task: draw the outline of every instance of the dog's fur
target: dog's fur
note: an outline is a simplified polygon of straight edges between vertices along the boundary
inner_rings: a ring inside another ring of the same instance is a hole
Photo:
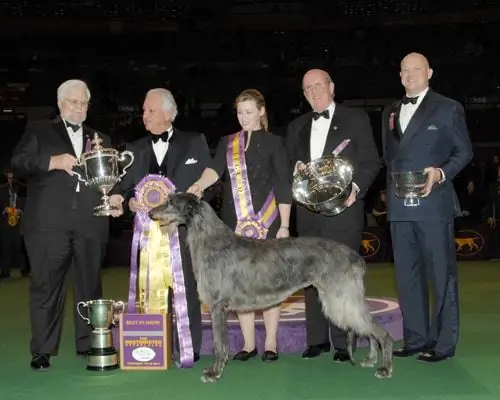
[[[317,288],[325,315],[338,327],[348,331],[348,350],[353,364],[352,343],[355,335],[369,338],[370,344],[369,356],[360,364],[365,367],[373,367],[377,362],[380,345],[382,362],[375,375],[380,378],[389,378],[392,374],[392,356],[393,340],[389,333],[374,321],[366,304],[364,283],[365,263],[361,256],[347,247],[330,240],[315,238],[297,238],[258,240],[238,236],[220,220],[210,205],[190,193],[171,194],[167,203],[150,211],[150,218],[159,221],[164,233],[170,233],[179,225],[187,225],[187,239],[191,254],[200,299],[211,308],[215,360],[213,365],[205,370],[202,377],[203,382],[219,380],[228,359],[227,319],[229,310],[240,311],[261,310],[281,303],[298,290],[311,285]]]

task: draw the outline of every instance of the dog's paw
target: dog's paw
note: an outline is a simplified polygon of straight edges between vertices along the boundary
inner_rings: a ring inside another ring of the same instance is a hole
[[[378,369],[377,370],[375,373],[375,377],[379,378],[380,379],[388,379],[392,377],[392,368],[382,367]]]
[[[215,371],[214,367],[210,367],[205,369],[202,376],[201,377],[201,381],[204,383],[211,383],[215,382],[220,379],[221,374]]]
[[[360,366],[364,368],[372,368],[377,364],[377,360],[368,358],[366,359],[365,359],[360,362]]]

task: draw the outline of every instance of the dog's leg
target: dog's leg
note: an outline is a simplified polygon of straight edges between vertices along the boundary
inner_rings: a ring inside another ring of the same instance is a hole
[[[368,357],[361,362],[360,365],[365,368],[373,368],[377,363],[378,359],[379,343],[376,338],[372,335],[370,336],[369,337],[369,352]]]
[[[357,340],[357,336],[356,338],[355,333],[353,330],[348,330],[346,337],[346,349],[349,355],[351,364],[355,366],[355,359],[353,351],[353,344],[354,340]]]
[[[227,317],[228,315],[227,310],[221,303],[212,305],[211,316],[213,336],[214,354],[214,364],[211,366],[205,369],[201,379],[204,382],[216,382],[221,376],[228,359],[229,350],[227,332],[228,334]]]
[[[381,351],[381,365],[375,373],[375,377],[382,379],[387,378],[391,378],[393,370],[393,343],[394,341],[390,334],[383,327],[378,324],[374,322],[373,325],[373,335],[377,340],[380,345]]]

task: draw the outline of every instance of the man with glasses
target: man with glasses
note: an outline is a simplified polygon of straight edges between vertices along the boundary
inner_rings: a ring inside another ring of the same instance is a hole
[[[74,311],[78,302],[102,298],[100,269],[104,256],[109,233],[108,218],[93,216],[93,208],[101,203],[101,196],[98,191],[80,184],[73,172],[79,156],[90,148],[90,141],[95,131],[85,125],[90,97],[90,92],[86,84],[79,80],[69,80],[60,85],[57,91],[57,102],[60,114],[54,121],[45,120],[28,123],[26,130],[13,152],[12,167],[15,174],[27,180],[27,198],[21,228],[30,262],[32,279],[29,294],[31,327],[32,331],[31,348],[32,357],[31,366],[32,370],[44,370],[50,367],[50,357],[58,354],[63,321],[64,303],[66,288],[66,278],[71,266],[74,279]],[[90,348],[90,327],[76,315],[75,320],[75,342],[77,355],[86,356]],[[100,134],[104,147],[111,147],[108,135]],[[111,199],[114,203],[121,204],[115,194]],[[121,214],[121,210],[114,213],[115,218]]]
[[[344,244],[356,251],[360,248],[362,231],[364,223],[364,203],[363,199],[379,172],[381,164],[367,113],[360,109],[347,108],[334,102],[334,84],[327,72],[315,69],[307,72],[303,78],[303,92],[312,110],[291,122],[287,132],[287,146],[294,173],[312,160],[334,154],[345,158],[351,162],[354,168],[353,189],[346,203],[349,207],[338,216],[327,217],[314,213],[299,205],[296,208],[296,229],[299,236],[311,236],[331,239]],[[346,350],[346,334],[341,328],[330,324],[323,314],[317,291],[314,287],[307,287],[305,292],[307,348],[301,357],[312,358],[330,350],[330,337],[335,350],[333,360],[337,362],[349,361],[349,357]]]

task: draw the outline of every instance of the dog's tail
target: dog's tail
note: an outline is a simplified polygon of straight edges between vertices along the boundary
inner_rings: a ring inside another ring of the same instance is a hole
[[[357,340],[354,330],[350,329],[347,331],[346,338],[346,349],[347,351],[352,365],[355,365],[355,359],[353,351],[353,344],[354,340]]]

